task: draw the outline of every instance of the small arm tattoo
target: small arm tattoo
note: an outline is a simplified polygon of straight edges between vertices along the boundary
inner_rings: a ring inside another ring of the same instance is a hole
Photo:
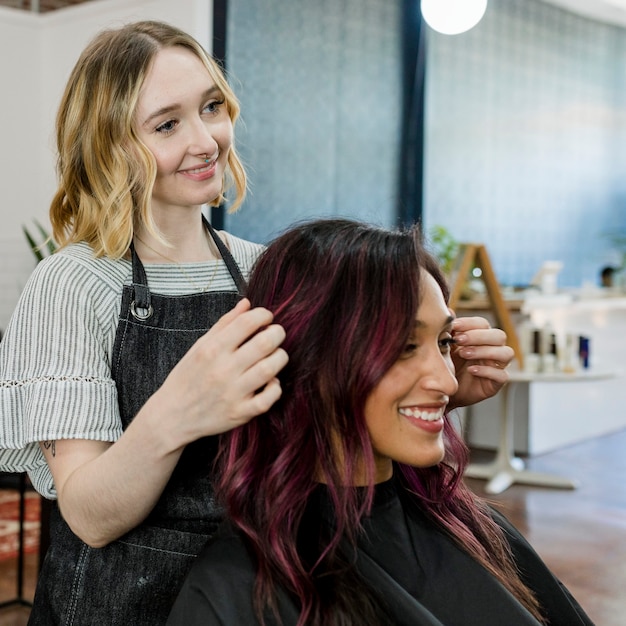
[[[45,449],[47,450],[51,450],[51,453],[54,458],[56,455],[56,441],[44,441],[42,444]]]

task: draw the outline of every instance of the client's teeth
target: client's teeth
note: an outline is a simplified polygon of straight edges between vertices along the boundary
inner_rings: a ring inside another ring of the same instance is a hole
[[[400,408],[399,412],[403,415],[427,421],[435,421],[439,419],[443,416],[443,409],[435,411],[422,411],[416,408],[410,408]]]

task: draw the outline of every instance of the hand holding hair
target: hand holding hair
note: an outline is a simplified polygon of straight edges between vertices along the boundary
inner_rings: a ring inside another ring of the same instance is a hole
[[[276,376],[288,361],[287,354],[280,346],[286,335],[281,326],[272,323],[273,314],[265,308],[251,308],[248,299],[242,299],[236,307],[221,318],[189,351],[171,372],[155,396],[158,411],[178,416],[175,436],[179,438],[180,445],[184,445],[201,437],[222,433],[242,424],[259,414],[268,410],[282,393]]]
[[[506,334],[498,328],[492,328],[487,320],[481,317],[462,317],[455,320],[453,326],[453,334],[456,344],[452,352],[459,388],[449,405],[450,409],[473,404],[494,396],[508,381],[508,374],[506,368],[514,358],[514,352],[506,343]]]

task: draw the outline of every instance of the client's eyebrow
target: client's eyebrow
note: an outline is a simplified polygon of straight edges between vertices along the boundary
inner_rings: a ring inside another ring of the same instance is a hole
[[[444,321],[442,325],[442,328],[449,326],[453,323],[456,318],[455,316],[451,315],[449,315]],[[427,327],[427,324],[421,320],[415,320],[414,324],[414,328],[422,328]]]

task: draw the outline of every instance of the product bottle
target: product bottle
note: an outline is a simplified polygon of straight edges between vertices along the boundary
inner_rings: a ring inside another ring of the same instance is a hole
[[[530,373],[536,373],[540,371],[541,367],[541,332],[538,328],[531,331],[531,347],[530,352],[525,355],[524,360],[524,371]]]
[[[545,373],[554,373],[558,370],[556,334],[554,333],[549,333],[548,338],[548,342],[544,352],[542,355],[542,371]]]
[[[578,370],[579,352],[579,341],[577,336],[572,334],[567,334],[566,337],[564,354],[562,368],[563,373],[574,373]]]
[[[579,358],[580,364],[583,369],[589,369],[590,343],[589,338],[584,336],[579,336]]]

